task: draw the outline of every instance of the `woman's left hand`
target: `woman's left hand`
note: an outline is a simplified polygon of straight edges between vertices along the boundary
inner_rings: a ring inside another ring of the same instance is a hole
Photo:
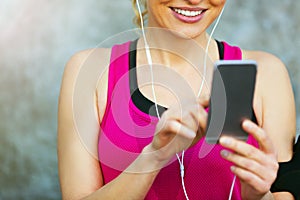
[[[279,166],[277,160],[277,154],[273,144],[271,140],[265,131],[254,123],[249,120],[245,120],[242,125],[244,130],[255,138],[259,144],[259,149],[243,141],[240,141],[234,138],[224,136],[220,138],[220,144],[224,147],[232,151],[222,150],[221,153],[222,157],[229,161],[233,163],[231,170],[239,179],[241,183],[241,189],[242,199],[254,199],[256,200],[261,199],[269,194],[272,183],[276,180],[277,173]]]

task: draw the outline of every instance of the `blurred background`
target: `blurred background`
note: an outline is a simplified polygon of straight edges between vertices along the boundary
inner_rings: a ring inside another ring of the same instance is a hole
[[[80,50],[95,47],[108,37],[136,27],[132,23],[133,14],[130,0],[84,0],[1,0],[0,7],[0,160],[0,199],[61,199],[58,180],[56,146],[57,108],[60,85],[64,67],[71,55]],[[280,57],[286,65],[289,71],[294,90],[298,113],[297,133],[300,134],[300,62],[299,58],[300,44],[300,1],[288,0],[255,0],[251,1],[239,0],[228,0],[224,15],[214,37],[246,49],[257,49],[267,51]]]

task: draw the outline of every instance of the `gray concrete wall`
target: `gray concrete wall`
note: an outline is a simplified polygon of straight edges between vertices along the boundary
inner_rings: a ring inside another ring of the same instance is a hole
[[[132,19],[131,2],[127,0],[89,0],[85,1],[77,0],[38,0],[1,0],[0,7],[0,135],[0,199],[60,199],[60,194],[58,182],[56,147],[56,128],[57,102],[64,65],[72,54],[79,50],[93,47],[111,35],[133,28]],[[300,103],[300,74],[299,70],[300,64],[298,53],[300,49],[300,12],[300,1],[288,0],[267,0],[261,1],[229,0],[223,17],[217,30],[215,37],[239,45],[244,48],[266,50],[280,57],[288,67],[294,89],[298,111]],[[300,121],[298,116],[298,127],[300,127]]]

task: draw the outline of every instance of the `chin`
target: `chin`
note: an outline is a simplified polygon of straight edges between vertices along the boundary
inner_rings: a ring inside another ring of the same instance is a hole
[[[193,29],[195,28],[190,29],[185,27],[186,28],[176,29],[172,29],[174,30],[173,32],[178,36],[184,39],[195,39],[202,35],[203,34],[207,33],[206,32],[198,29]]]

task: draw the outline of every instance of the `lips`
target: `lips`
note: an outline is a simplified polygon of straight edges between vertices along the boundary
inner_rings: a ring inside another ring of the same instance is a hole
[[[203,11],[204,13],[204,10],[200,10],[196,11],[183,9],[177,8],[175,8],[171,9],[175,11],[175,12],[184,16],[190,17],[194,17],[200,15]]]
[[[205,14],[206,9],[199,8],[195,8],[177,7],[171,7],[172,12],[173,10],[173,15],[178,19],[186,23],[193,23],[197,22],[202,19],[204,12]]]

